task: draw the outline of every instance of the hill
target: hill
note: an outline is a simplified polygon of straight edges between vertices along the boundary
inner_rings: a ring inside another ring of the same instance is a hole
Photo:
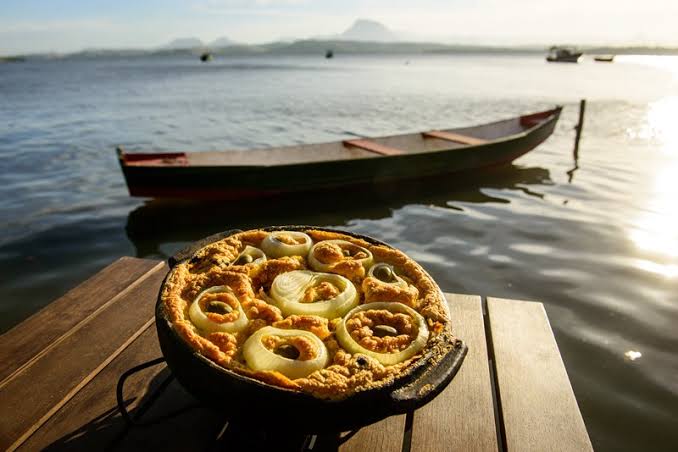
[[[204,47],[204,43],[199,39],[195,37],[184,37],[175,39],[162,47],[162,49],[191,49]]]
[[[335,38],[341,40],[358,41],[385,42],[393,42],[399,40],[397,35],[384,25],[376,21],[365,19],[358,19],[346,30]]]
[[[225,37],[220,37],[209,43],[209,47],[212,48],[218,48],[231,46],[236,45],[236,42],[227,37],[223,36]]]

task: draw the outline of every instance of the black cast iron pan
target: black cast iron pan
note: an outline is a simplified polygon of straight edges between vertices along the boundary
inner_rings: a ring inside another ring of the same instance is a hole
[[[169,367],[183,387],[201,401],[219,411],[229,418],[245,424],[269,430],[284,430],[305,433],[325,433],[354,430],[392,415],[402,414],[420,408],[439,394],[449,383],[460,368],[468,349],[466,345],[449,334],[443,333],[408,370],[403,376],[386,386],[356,393],[341,400],[320,399],[309,394],[272,385],[236,373],[220,366],[197,352],[174,331],[161,302],[162,283],[156,306],[156,325],[161,349]],[[214,235],[195,243],[169,259],[170,268],[189,258],[202,247],[241,231],[233,230]],[[267,231],[320,229],[346,234],[379,245],[389,245],[369,237],[339,230],[306,226],[263,227]]]

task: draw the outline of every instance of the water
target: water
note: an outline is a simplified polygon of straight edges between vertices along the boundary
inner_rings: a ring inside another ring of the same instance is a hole
[[[406,251],[426,268],[446,291],[542,301],[545,305],[594,446],[599,450],[675,450],[678,440],[678,358],[678,139],[678,60],[671,57],[619,57],[615,63],[546,64],[540,56],[430,56],[338,57],[331,60],[313,57],[273,57],[222,59],[205,65],[184,57],[42,61],[0,65],[0,284],[0,329],[6,330],[121,255],[163,258],[190,241],[227,228],[296,223],[334,225],[375,236]],[[410,192],[383,191],[362,199],[308,197],[259,207],[245,204],[204,205],[145,202],[129,198],[113,149],[118,143],[130,150],[214,150],[337,140],[357,134],[381,135],[480,123],[550,107],[558,102],[566,106],[554,135],[536,150],[507,167],[478,178],[453,178],[447,183],[423,184]],[[578,161],[572,155],[578,98],[589,99]]]

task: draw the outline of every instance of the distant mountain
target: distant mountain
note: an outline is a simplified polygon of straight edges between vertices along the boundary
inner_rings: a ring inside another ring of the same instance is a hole
[[[277,39],[277,40],[271,42],[284,43],[292,43],[296,41],[300,40],[300,38],[292,36],[282,36]]]
[[[342,40],[360,41],[383,42],[388,42],[399,41],[398,36],[384,25],[376,21],[364,19],[358,19],[346,30],[335,38]]]
[[[226,47],[235,45],[237,43],[236,42],[227,37],[223,36],[225,37],[220,37],[213,41],[209,43],[209,47],[214,48]]]
[[[163,49],[191,49],[204,47],[204,43],[200,39],[193,37],[187,37],[175,39],[166,45],[162,46]]]
[[[279,41],[255,45],[251,44],[235,43],[227,38],[214,41],[210,44],[209,52],[216,56],[295,55],[311,55],[324,60],[327,49],[332,49],[335,56],[350,55],[398,55],[439,54],[536,55],[541,62],[547,49],[541,45],[510,46],[480,45],[460,43],[420,42],[405,41],[401,38],[395,42],[382,40],[394,34],[380,24],[372,21],[358,21],[341,35],[298,40],[291,42]],[[168,56],[183,56],[194,59],[206,50],[204,43],[196,38],[182,38],[173,41],[165,46],[152,48],[104,49],[91,48],[67,54],[48,53],[12,56],[27,59],[40,59],[49,60],[67,58],[127,57]],[[581,46],[580,49],[589,55],[602,54],[631,55],[678,55],[678,47],[605,47]],[[357,36],[354,32],[366,29],[381,30],[376,37],[373,33],[369,38],[362,33]],[[373,23],[365,27],[360,24],[366,22]],[[0,63],[6,62],[7,58],[0,58]],[[216,44],[229,42],[225,46]],[[403,39],[407,36],[398,34]],[[369,40],[359,39],[364,37]]]

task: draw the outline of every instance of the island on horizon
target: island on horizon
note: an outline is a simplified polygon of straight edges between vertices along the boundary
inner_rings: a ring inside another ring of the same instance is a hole
[[[298,39],[286,38],[263,44],[240,43],[224,35],[207,43],[196,37],[180,37],[158,47],[135,48],[89,48],[74,52],[58,53],[34,53],[0,56],[0,62],[14,62],[36,59],[111,57],[155,56],[160,55],[198,55],[208,52],[212,55],[219,56],[294,55],[311,55],[324,54],[330,49],[334,52],[344,54],[494,54],[498,53],[517,54],[533,54],[545,52],[554,43],[515,45],[502,45],[441,42],[416,40],[406,34],[396,32],[379,22],[367,19],[358,19],[342,33],[337,34]],[[577,46],[582,52],[592,54],[611,54],[678,55],[678,48],[659,46],[615,46],[590,44]]]

